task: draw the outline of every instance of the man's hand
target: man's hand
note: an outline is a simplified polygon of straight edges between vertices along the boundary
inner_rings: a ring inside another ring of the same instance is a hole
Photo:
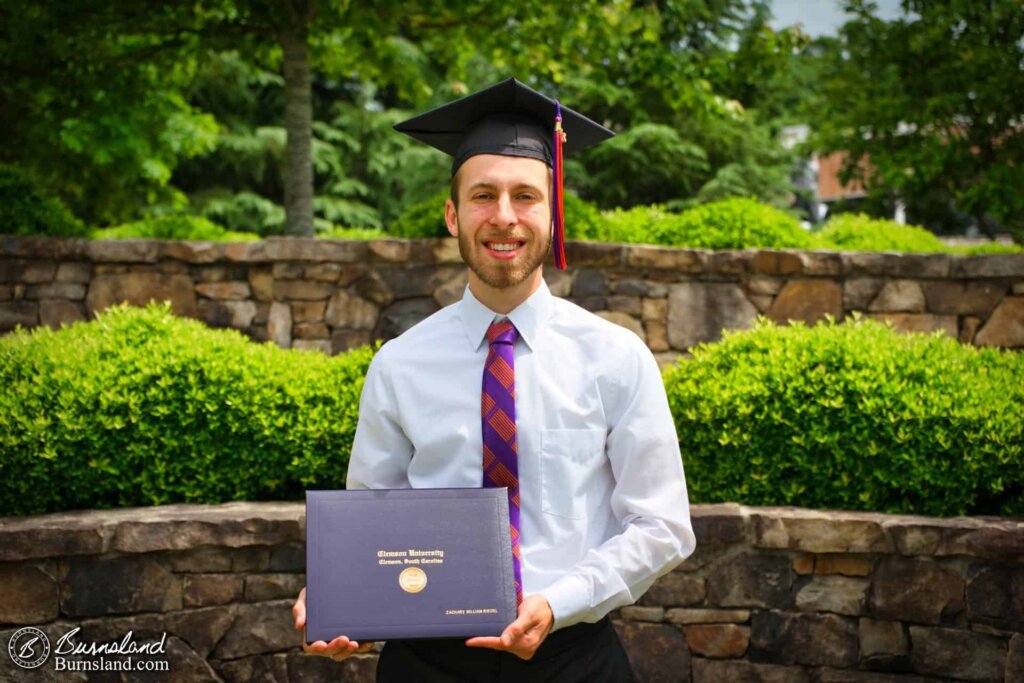
[[[553,625],[554,618],[549,604],[544,596],[535,594],[525,597],[519,607],[517,619],[504,630],[500,637],[477,637],[467,640],[465,644],[471,647],[482,647],[510,652],[525,660],[530,660],[550,632]]]
[[[354,654],[368,652],[373,646],[374,642],[368,641],[361,644],[350,640],[344,636],[340,636],[329,643],[321,640],[308,645],[303,637],[303,651],[309,654],[328,657],[336,661],[340,661]],[[295,620],[295,629],[300,630],[304,629],[306,622],[306,604],[305,599],[306,589],[302,588],[292,609]]]

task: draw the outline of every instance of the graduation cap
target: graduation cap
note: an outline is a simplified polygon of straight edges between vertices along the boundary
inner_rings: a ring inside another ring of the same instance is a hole
[[[395,125],[395,129],[440,150],[453,157],[452,176],[467,159],[477,154],[492,154],[533,158],[543,161],[552,168],[553,248],[555,264],[558,269],[565,269],[563,185],[563,154],[578,151],[612,137],[614,133],[584,116],[537,92],[513,77]]]

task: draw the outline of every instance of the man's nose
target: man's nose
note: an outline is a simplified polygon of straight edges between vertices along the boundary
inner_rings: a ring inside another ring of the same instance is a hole
[[[508,227],[513,225],[518,221],[512,203],[511,197],[507,194],[502,193],[498,196],[491,222],[498,227]]]

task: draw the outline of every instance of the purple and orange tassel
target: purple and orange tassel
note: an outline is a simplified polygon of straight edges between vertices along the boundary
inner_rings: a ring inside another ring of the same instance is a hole
[[[556,115],[554,131],[552,192],[553,254],[555,267],[560,270],[566,269],[567,265],[565,250],[565,237],[563,187],[563,144],[566,139],[562,126],[562,118],[560,104],[556,99]]]

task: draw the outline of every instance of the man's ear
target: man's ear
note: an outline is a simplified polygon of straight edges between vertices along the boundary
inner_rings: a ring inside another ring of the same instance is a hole
[[[458,225],[456,208],[452,200],[450,198],[446,200],[445,211],[445,220],[449,233],[454,237],[458,237]]]

